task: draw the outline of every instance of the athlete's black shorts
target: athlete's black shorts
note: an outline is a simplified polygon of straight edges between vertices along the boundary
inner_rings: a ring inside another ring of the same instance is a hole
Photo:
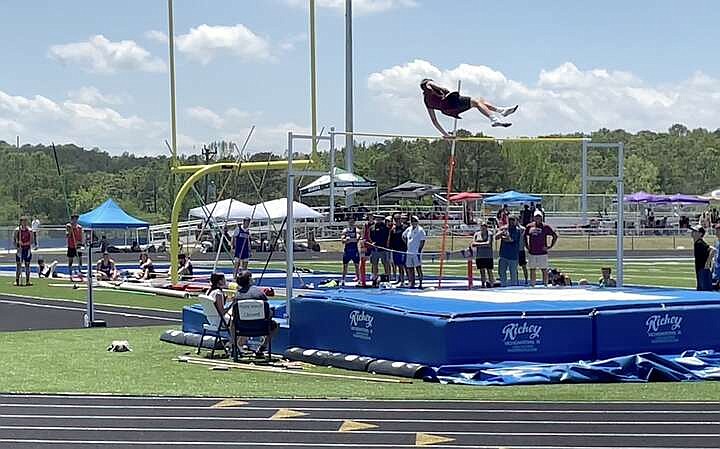
[[[476,265],[477,269],[487,269],[492,270],[494,267],[494,262],[492,258],[476,258]]]

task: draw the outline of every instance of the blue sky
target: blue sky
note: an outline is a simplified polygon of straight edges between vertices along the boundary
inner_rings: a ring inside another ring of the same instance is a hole
[[[497,135],[532,135],[554,132],[589,131],[600,127],[663,130],[676,122],[715,129],[720,111],[719,9],[713,1],[581,1],[382,0],[355,0],[355,129],[408,133],[433,133],[420,99],[416,81],[428,75],[450,86],[463,79],[463,92],[503,104],[520,103],[513,126],[505,131],[490,130],[487,121],[471,110],[466,113],[461,126]],[[162,140],[168,137],[169,106],[166,44],[161,39],[167,28],[165,0],[127,0],[120,2],[34,0],[27,2],[4,0],[0,2],[3,36],[0,45],[4,66],[0,73],[0,140],[13,141],[18,134],[23,142],[72,142],[115,152],[162,153]],[[304,0],[175,0],[178,84],[178,110],[181,149],[188,152],[208,141],[223,138],[240,140],[253,123],[258,129],[250,149],[282,151],[287,130],[309,127],[307,12]],[[344,126],[344,20],[342,0],[318,0],[319,126]]]

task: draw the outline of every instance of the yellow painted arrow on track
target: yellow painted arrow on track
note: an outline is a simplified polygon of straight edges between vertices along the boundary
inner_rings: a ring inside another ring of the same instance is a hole
[[[450,442],[455,441],[455,439],[442,436],[438,435],[431,434],[418,432],[416,435],[416,446],[427,446],[437,444],[446,443]]]
[[[275,414],[270,417],[271,420],[285,419],[305,416],[308,414],[301,412],[285,408],[280,408]]]
[[[211,408],[221,408],[238,407],[243,406],[248,404],[247,402],[233,399],[225,399],[211,406]]]
[[[347,420],[343,421],[343,422],[338,430],[340,432],[346,432],[370,429],[379,427],[376,425],[357,421]]]

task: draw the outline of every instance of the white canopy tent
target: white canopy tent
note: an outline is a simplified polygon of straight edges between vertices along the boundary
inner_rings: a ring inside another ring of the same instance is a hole
[[[246,217],[250,217],[253,212],[253,206],[243,202],[233,199],[226,199],[214,203],[210,203],[206,205],[190,209],[188,213],[190,217],[219,220],[237,221]]]
[[[376,181],[367,179],[359,175],[354,174],[337,167],[333,169],[334,187],[331,193],[331,177],[329,174],[321,176],[314,181],[299,190],[301,196],[330,196],[332,192],[336,196],[345,196],[366,190],[375,189],[377,185]]]
[[[252,211],[249,215],[255,220],[269,220],[284,219],[287,215],[287,198],[280,198],[251,206]],[[292,215],[294,219],[313,219],[322,218],[323,215],[310,207],[300,202],[294,201]]]

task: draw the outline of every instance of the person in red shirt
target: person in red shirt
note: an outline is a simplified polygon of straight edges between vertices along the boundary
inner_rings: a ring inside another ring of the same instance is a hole
[[[83,233],[83,229],[78,223],[79,215],[73,214],[70,218],[70,222],[66,224],[67,249],[68,267],[68,272],[71,277],[73,273],[72,268],[75,257],[78,257],[78,269],[80,269],[82,263],[80,250],[84,244]]]
[[[14,236],[14,241],[16,248],[16,285],[20,287],[21,268],[24,263],[25,268],[25,285],[28,286],[32,285],[30,282],[30,264],[32,259],[31,248],[34,242],[33,233],[28,224],[28,217],[21,216],[18,228],[15,229]]]
[[[461,118],[460,114],[472,108],[476,108],[491,121],[491,126],[496,127],[510,127],[511,123],[500,120],[499,116],[504,118],[517,111],[518,106],[508,107],[499,107],[495,106],[481,98],[472,98],[468,96],[460,96],[459,91],[451,92],[447,89],[439,85],[430,79],[423,79],[420,84],[423,95],[424,102],[431,120],[434,125],[443,136],[450,137],[450,135],[440,124],[434,111],[438,110],[445,115],[456,118]]]
[[[544,284],[548,286],[548,270],[549,266],[548,257],[548,250],[552,248],[556,244],[558,237],[557,233],[548,225],[543,222],[543,214],[539,211],[535,211],[533,215],[533,222],[526,227],[524,235],[524,243],[528,253],[528,266],[530,270],[530,285],[535,286],[537,268],[541,270]],[[547,245],[547,237],[551,237],[551,243]]]

